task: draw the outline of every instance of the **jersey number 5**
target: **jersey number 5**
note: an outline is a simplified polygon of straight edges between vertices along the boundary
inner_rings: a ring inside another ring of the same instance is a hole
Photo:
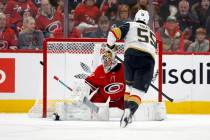
[[[145,29],[137,28],[137,33],[139,38],[138,41],[142,42],[149,43],[156,48],[157,48],[156,41],[155,42],[155,37],[154,33]]]

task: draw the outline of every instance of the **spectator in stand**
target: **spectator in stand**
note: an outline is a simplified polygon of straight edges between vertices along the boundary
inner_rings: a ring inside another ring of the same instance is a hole
[[[196,31],[196,37],[195,42],[194,42],[188,47],[187,52],[208,52],[209,50],[209,40],[206,39],[206,30],[203,28],[198,28]]]
[[[25,17],[23,20],[23,30],[19,33],[18,44],[18,48],[21,49],[38,50],[42,49],[42,45],[43,39],[44,38],[43,33],[39,30],[35,30],[35,22],[34,18],[29,16],[30,17]]]
[[[137,2],[137,0],[118,0],[119,4],[125,4],[129,6],[130,7],[134,6]]]
[[[210,41],[210,16],[209,16],[206,22],[206,27],[205,25],[207,32],[207,37]]]
[[[7,26],[7,22],[5,21],[7,21],[6,16],[4,13],[0,13],[0,50],[5,49],[3,50],[8,49],[13,49],[13,50],[17,49],[17,37],[14,31],[14,30]]]
[[[198,19],[199,19],[201,26],[205,28],[206,23],[207,19],[210,15],[210,1],[208,0],[201,0],[201,1],[195,4],[194,7],[193,9],[192,7],[192,12],[197,18]]]
[[[84,0],[69,0],[69,11],[71,14],[71,11],[76,9],[76,7]]]
[[[182,33],[184,37],[184,51],[186,51],[188,47],[189,47],[192,42],[190,39],[190,38],[192,34],[192,30],[190,28],[186,28],[184,31],[183,33],[182,31]]]
[[[200,25],[200,23],[198,19],[190,13],[190,9],[189,5],[190,6],[188,1],[184,0],[181,0],[179,3],[178,8],[178,12],[176,16],[179,23],[180,29],[180,30],[184,32],[186,28],[190,28],[192,30],[192,34],[190,38],[190,40],[192,40],[193,42],[194,38],[195,31]]]
[[[4,11],[5,5],[2,0],[1,2],[0,0],[0,13],[3,13]]]
[[[69,15],[69,29],[68,38],[81,38],[82,37],[81,32],[80,30],[75,27],[75,23],[72,15]],[[58,38],[64,38],[64,32],[62,27],[59,27],[61,28],[56,29],[53,34],[53,37]]]
[[[116,22],[117,18],[118,4],[116,3],[112,3],[108,5],[108,8],[106,12],[105,13],[106,16],[110,18],[109,19],[112,26],[112,23]]]
[[[154,8],[153,12],[152,16],[153,14],[154,31],[158,31],[160,28],[161,27],[163,26],[163,20],[160,15],[160,7],[161,5],[160,0],[153,0],[152,5],[153,3],[153,10]]]
[[[10,25],[8,26],[11,26],[16,32],[18,35],[18,31],[19,33],[21,27],[19,26],[19,22],[22,22],[23,20],[23,16],[21,15],[25,12],[23,11],[31,11],[35,16],[37,13],[37,8],[31,0],[9,0],[6,5],[4,11],[5,14],[7,15],[9,22]]]
[[[130,16],[130,9],[128,5],[124,4],[120,4],[119,6],[118,4],[117,18],[115,22],[114,21],[113,25],[118,26],[119,26],[126,22],[131,21]]]
[[[98,16],[99,18],[100,13],[99,9],[95,4],[96,1],[94,0],[84,0],[79,6],[78,4],[78,7],[76,7],[74,15],[75,13],[75,19],[77,23],[78,24],[82,23],[82,22],[93,25],[97,22]]]
[[[58,0],[57,3],[58,3],[57,10],[58,10],[62,13],[64,13],[64,0]]]
[[[31,0],[38,9],[41,5],[41,0]]]
[[[98,3],[97,6],[99,3],[100,1],[101,3],[99,7],[100,11],[101,11],[101,15],[105,15],[114,9],[113,8],[113,7],[117,9],[118,4],[118,0],[97,0],[96,3]]]
[[[107,38],[109,30],[110,30],[110,22],[108,18],[109,17],[103,16],[101,16],[98,21],[98,27],[96,31],[92,33],[88,36],[85,37],[96,38]]]
[[[30,10],[25,10],[20,13],[21,17],[22,15],[22,20],[16,22],[16,26],[18,30],[17,29],[18,33],[17,31],[18,35],[19,33],[22,29],[23,23],[23,19],[26,17],[30,16],[35,17],[33,14],[33,12],[29,9]]]
[[[63,14],[64,12],[64,0],[50,0],[51,5],[54,7]],[[71,12],[70,10],[69,13]],[[69,6],[70,8],[70,5]]]
[[[147,10],[148,8],[148,0],[137,0],[137,2],[131,9],[131,19],[134,19],[134,17],[138,10],[143,9],[143,10]]]
[[[39,10],[39,13],[36,18],[36,25],[39,30],[43,31],[45,37],[51,37],[53,33],[56,29],[61,27],[63,25],[63,21],[64,19],[62,13],[54,8],[50,3],[49,0],[41,0],[41,6]]]
[[[164,22],[165,22],[168,16],[173,16],[177,13],[177,9],[179,1],[180,0],[165,0],[163,3],[163,0],[160,1],[162,2],[158,2],[163,4],[160,6],[160,16],[163,21]]]
[[[177,17],[169,16],[166,21],[162,28],[156,33],[156,36],[157,40],[161,40],[163,45],[163,52],[183,52],[184,50],[184,37],[179,29],[179,25],[176,18]]]

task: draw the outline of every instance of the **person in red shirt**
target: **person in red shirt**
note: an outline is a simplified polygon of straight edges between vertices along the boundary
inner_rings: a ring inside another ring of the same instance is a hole
[[[6,15],[2,13],[0,13],[0,50],[5,49],[17,49],[17,37],[14,31],[15,30],[13,30],[5,25],[7,24],[6,20]]]
[[[39,30],[43,31],[45,37],[52,37],[53,32],[58,28],[59,28],[63,25],[63,21],[64,19],[62,13],[54,8],[50,3],[49,0],[42,0],[41,3],[41,8],[39,9],[39,13],[36,18],[36,25]]]
[[[84,0],[84,2],[77,6],[75,10],[75,19],[78,25],[79,24],[83,22],[87,23],[88,24],[94,25],[97,21],[98,18],[100,14],[100,12],[98,8],[95,4],[95,0]]]
[[[9,26],[10,26],[16,30],[16,33],[18,33],[18,32],[21,27],[19,26],[20,21],[21,23],[20,25],[22,25],[23,17],[23,13],[26,11],[31,11],[32,15],[36,15],[37,13],[37,8],[31,0],[9,0],[5,6],[4,12],[7,16],[8,18]]]
[[[85,79],[86,82],[91,84],[92,85],[97,88],[99,88],[98,92],[90,99],[90,101],[98,103],[105,103],[108,99],[110,97],[109,107],[116,107],[123,110],[124,108],[124,99],[125,89],[124,72],[124,68],[123,64],[117,62],[115,58],[115,55],[111,50],[107,49],[103,55],[102,58],[102,65],[99,65],[93,73]]]
[[[182,32],[180,31],[178,22],[175,16],[169,16],[164,24],[162,28],[158,29],[160,30],[156,32],[156,38],[162,42],[163,46],[163,52],[184,52],[184,47],[185,43],[184,40],[184,36]]]
[[[0,11],[1,13],[4,12],[5,4],[6,3],[2,0],[0,0]]]
[[[69,29],[68,38],[81,38],[82,34],[81,36],[81,31],[75,27],[75,25],[73,17],[70,15],[69,18]],[[56,29],[53,34],[53,37],[58,38],[63,38],[64,36],[64,32],[62,27],[59,27],[61,28]]]

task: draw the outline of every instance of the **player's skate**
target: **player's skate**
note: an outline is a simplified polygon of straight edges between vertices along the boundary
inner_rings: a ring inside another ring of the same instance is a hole
[[[125,109],[120,121],[120,125],[123,129],[124,128],[129,124],[127,123],[132,123],[132,114],[129,108],[128,108],[126,109]]]

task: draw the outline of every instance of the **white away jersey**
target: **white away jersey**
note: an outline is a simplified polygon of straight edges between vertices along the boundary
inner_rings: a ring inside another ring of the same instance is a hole
[[[156,52],[157,44],[155,35],[151,29],[146,25],[142,23],[138,22],[128,22],[117,28],[113,28],[111,31],[114,35],[116,39],[117,40],[124,39],[125,43],[125,49],[124,47],[125,52],[128,48],[132,48],[140,51],[149,53],[150,54],[154,57],[154,56]]]

